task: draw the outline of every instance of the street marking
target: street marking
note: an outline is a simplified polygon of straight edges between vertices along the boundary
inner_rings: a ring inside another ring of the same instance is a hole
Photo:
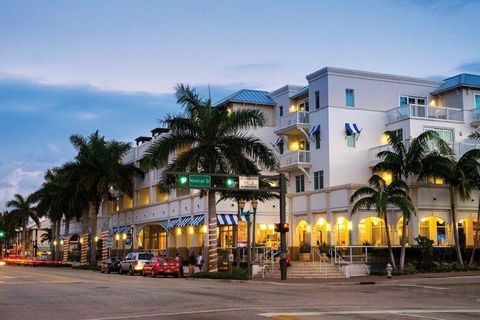
[[[442,290],[448,290],[448,288],[443,287],[429,286],[425,285],[407,284],[401,284],[397,286],[408,287],[413,287],[429,289]]]
[[[469,313],[473,314],[480,313],[480,309],[469,309],[453,310],[448,310],[370,310],[348,311],[340,311],[318,312],[301,312],[281,313],[277,312],[271,313],[263,313],[258,315],[270,318],[281,316],[310,316],[333,315],[364,315],[381,314],[404,315],[417,314],[438,313],[442,314],[463,313]],[[421,317],[419,314],[415,316]]]
[[[409,317],[414,317],[427,319],[436,320],[445,320],[445,318],[434,317],[432,316],[418,315],[410,313],[402,313],[400,314],[405,315]]]

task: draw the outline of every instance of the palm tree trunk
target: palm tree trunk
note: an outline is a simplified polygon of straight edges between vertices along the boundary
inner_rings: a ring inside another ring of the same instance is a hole
[[[92,265],[96,265],[96,244],[97,246],[95,239],[97,231],[97,216],[99,209],[100,205],[98,200],[96,204],[95,202],[94,211],[91,217],[91,225],[90,246],[90,264]]]
[[[218,260],[217,249],[217,242],[218,242],[216,229],[217,229],[216,203],[215,191],[210,189],[208,192],[208,250],[209,250],[207,258],[208,267],[208,271],[213,272],[217,271],[218,266],[217,265]]]
[[[456,218],[456,192],[455,187],[451,186],[450,186],[451,210],[451,215],[453,227],[454,238],[454,242],[455,244],[458,263],[463,267],[464,265],[460,247],[458,231],[458,228]]]
[[[65,230],[64,235],[65,239],[64,240],[67,245],[67,249],[65,252],[64,248],[62,248],[63,254],[63,258],[66,254],[68,261],[69,245],[69,235],[70,219],[66,218],[65,223]]]
[[[393,253],[392,247],[391,245],[390,232],[387,219],[387,213],[385,213],[384,216],[385,225],[387,242],[388,249],[393,269],[395,270],[397,269],[396,266],[395,259]]]
[[[52,234],[50,244],[52,254],[52,258],[53,260],[55,259],[56,249],[54,245],[54,242],[56,238],[56,221],[52,221],[51,219],[51,226]]]
[[[405,261],[406,247],[406,238],[407,220],[404,214],[402,224],[401,250],[400,255],[400,260],[399,262],[400,266],[400,271],[403,275]]]
[[[28,218],[24,218],[23,221],[23,236],[24,248],[23,248],[26,255],[27,249],[27,239],[28,235],[27,226]]]
[[[60,241],[58,241],[59,235],[60,237],[61,221],[61,217],[59,221],[57,221],[56,226],[57,242],[55,260],[58,261],[60,260]]]
[[[479,228],[480,220],[480,198],[479,200],[479,204],[477,212],[476,226],[475,233],[474,246],[472,250],[472,253],[470,258],[469,265],[473,265],[475,258],[475,252],[478,247]]]

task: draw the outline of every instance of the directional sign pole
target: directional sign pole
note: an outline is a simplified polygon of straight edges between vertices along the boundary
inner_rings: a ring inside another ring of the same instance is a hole
[[[286,179],[285,174],[281,173],[279,178],[280,196],[280,224],[283,226],[284,223],[286,223]],[[286,233],[283,227],[280,234],[281,250],[280,270],[281,268],[281,280],[287,280],[287,261],[286,263],[287,251]]]

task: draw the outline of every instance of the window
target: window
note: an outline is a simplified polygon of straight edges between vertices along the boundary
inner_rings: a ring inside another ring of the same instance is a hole
[[[315,91],[315,109],[319,109],[320,107],[320,100],[319,91],[317,91],[319,90]]]
[[[315,136],[315,143],[316,149],[320,149],[321,145],[320,133],[316,133]]]
[[[453,130],[451,129],[446,129],[430,128],[426,128],[425,131],[432,130],[430,131],[434,131],[438,133],[441,139],[442,139],[451,147],[453,147],[454,137]],[[430,142],[431,148],[431,150],[434,150],[434,146],[433,142]]]
[[[284,152],[284,143],[279,143],[278,146],[279,154],[283,154]]]
[[[323,170],[319,171],[314,172],[314,189],[316,190],[325,188],[324,187],[324,175]]]
[[[396,136],[401,140],[403,140],[403,129],[396,129],[398,130],[394,130]]]
[[[354,136],[352,135],[350,135],[346,137],[346,139],[347,147],[354,148],[355,148],[355,145],[356,141]]]
[[[410,111],[410,115],[416,117],[425,117],[426,115],[426,103],[427,99],[425,97],[405,96],[400,96],[399,99],[399,103],[401,108],[400,111],[404,116],[408,115],[408,111]]]
[[[283,106],[280,106],[279,109],[279,117],[283,117],[284,113],[284,109]]]
[[[354,107],[354,90],[352,89],[346,89],[345,93],[346,95],[346,106],[349,107]]]
[[[304,175],[299,175],[295,177],[296,179],[296,191],[297,193],[306,191],[305,190],[305,186]]]

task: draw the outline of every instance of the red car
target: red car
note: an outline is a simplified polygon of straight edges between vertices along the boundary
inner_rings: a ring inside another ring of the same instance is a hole
[[[156,277],[157,275],[161,275],[165,277],[171,275],[177,278],[180,276],[180,263],[174,259],[165,257],[154,257],[144,264],[143,272],[143,276],[151,275],[151,277]]]

